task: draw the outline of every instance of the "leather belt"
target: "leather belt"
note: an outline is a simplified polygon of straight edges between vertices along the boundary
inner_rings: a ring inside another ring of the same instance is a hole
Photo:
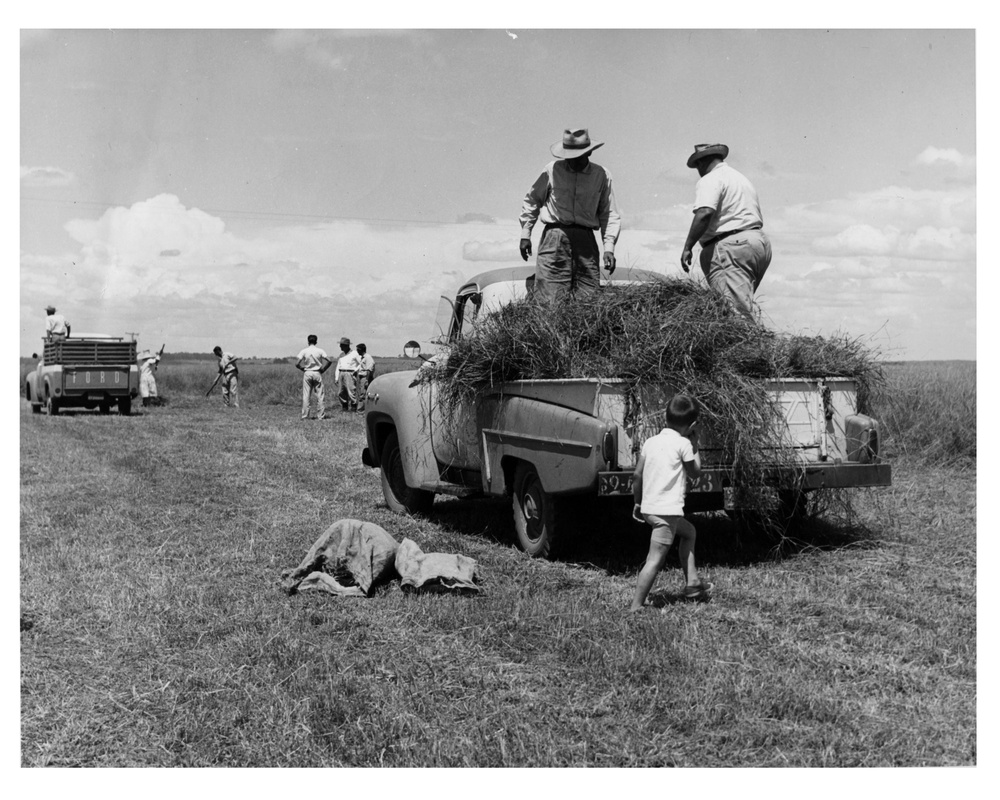
[[[714,237],[704,244],[704,246],[713,245],[720,240],[736,234],[754,230],[761,230],[762,226],[754,226],[746,228],[731,231],[727,231]]]

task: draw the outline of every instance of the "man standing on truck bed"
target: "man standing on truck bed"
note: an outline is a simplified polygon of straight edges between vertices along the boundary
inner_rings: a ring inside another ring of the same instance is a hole
[[[609,274],[614,272],[616,264],[614,249],[620,232],[621,220],[612,185],[612,177],[604,168],[590,161],[588,154],[602,146],[604,142],[592,143],[587,129],[566,130],[561,141],[549,148],[556,159],[548,164],[524,197],[520,219],[521,226],[520,253],[525,262],[531,253],[531,232],[539,217],[544,225],[536,259],[535,292],[542,300],[552,300],[570,293],[591,293],[599,290],[601,253],[593,232],[600,229],[604,247],[603,262]]]
[[[770,263],[772,254],[770,240],[763,231],[763,221],[756,189],[746,177],[725,163],[730,148],[723,144],[698,144],[687,162],[688,168],[696,168],[700,176],[695,189],[694,215],[681,256],[681,266],[686,273],[690,270],[695,242],[701,242],[700,264],[711,288],[730,300],[734,307],[746,316],[752,316],[753,297]]]
[[[46,323],[46,338],[53,341],[63,341],[69,336],[70,327],[62,314],[56,313],[56,308],[51,305],[46,307],[47,318]]]

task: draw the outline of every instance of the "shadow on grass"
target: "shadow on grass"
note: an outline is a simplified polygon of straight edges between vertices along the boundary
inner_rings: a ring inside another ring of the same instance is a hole
[[[807,551],[877,547],[877,537],[856,519],[848,507],[822,510],[823,515],[806,515],[781,530],[747,520],[736,521],[723,512],[699,513],[688,516],[698,532],[697,553],[699,565],[729,567],[745,566],[788,558]],[[631,519],[632,501],[579,499],[560,513],[558,561],[601,570],[613,575],[633,574],[644,561],[648,551],[650,528]],[[463,535],[474,536],[490,543],[509,546],[516,540],[509,501],[493,499],[454,499],[435,503],[432,520],[443,528]],[[668,556],[668,563],[676,563],[676,542]]]

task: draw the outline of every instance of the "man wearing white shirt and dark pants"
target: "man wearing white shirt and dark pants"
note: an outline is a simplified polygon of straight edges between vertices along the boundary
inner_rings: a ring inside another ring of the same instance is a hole
[[[307,347],[300,351],[297,357],[296,368],[303,372],[301,419],[309,419],[310,406],[312,395],[316,394],[317,404],[317,420],[323,420],[325,416],[325,398],[322,375],[333,363],[322,349],[317,346],[318,339],[316,335],[310,334],[307,338]]]
[[[364,413],[367,394],[368,385],[374,376],[375,364],[374,359],[367,352],[365,343],[359,343],[356,347],[358,358],[358,364],[355,376],[355,395],[357,403],[357,413]]]
[[[359,358],[357,352],[351,349],[351,344],[349,338],[345,337],[340,340],[341,355],[338,360],[335,373],[335,381],[339,387],[338,397],[343,411],[356,411],[357,403],[355,392],[355,374],[359,365]]]
[[[700,264],[711,288],[727,298],[737,310],[749,317],[753,317],[753,297],[770,263],[772,255],[770,240],[763,230],[763,221],[756,189],[746,177],[725,163],[730,148],[723,144],[698,144],[687,162],[687,167],[697,169],[700,178],[696,185],[694,215],[681,256],[681,266],[686,273],[690,270],[695,242],[701,242]]]

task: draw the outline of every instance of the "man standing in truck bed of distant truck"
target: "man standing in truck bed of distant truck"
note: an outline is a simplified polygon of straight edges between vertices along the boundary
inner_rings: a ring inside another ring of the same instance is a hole
[[[46,307],[47,318],[46,323],[46,338],[53,341],[63,341],[68,337],[70,328],[62,314],[56,313],[56,308],[50,305]]]

